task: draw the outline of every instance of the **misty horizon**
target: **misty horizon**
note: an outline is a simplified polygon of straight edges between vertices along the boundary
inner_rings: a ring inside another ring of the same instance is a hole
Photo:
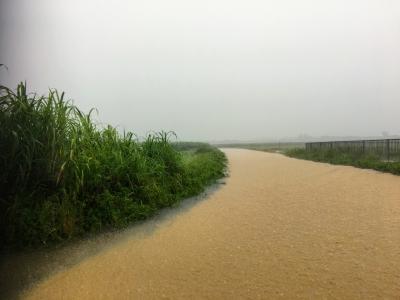
[[[8,70],[0,69],[0,79],[3,85],[15,88],[19,81],[26,81],[30,92],[46,93],[49,88],[57,88],[86,113],[93,107],[98,109],[98,121],[144,136],[147,132],[163,130],[176,132],[180,140],[228,141],[276,140],[307,135],[312,137],[335,136],[382,136],[383,132],[399,136],[400,84],[400,3],[396,1],[282,1],[278,3],[261,1],[204,1],[200,3],[189,1],[116,1],[111,4],[105,1],[66,2],[43,0],[33,2],[5,0],[0,5],[0,63],[7,65]]]

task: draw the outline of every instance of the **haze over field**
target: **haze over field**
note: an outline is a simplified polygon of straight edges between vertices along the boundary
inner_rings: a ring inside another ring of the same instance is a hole
[[[177,1],[106,1],[2,0],[0,6],[0,63],[6,64],[10,71],[0,70],[1,83],[14,87],[19,80],[26,80],[33,91],[45,92],[49,86],[63,90],[83,109],[98,107],[101,121],[122,127],[142,135],[151,130],[175,130],[181,139],[199,140],[254,139],[303,135],[378,135],[383,131],[399,135],[400,87],[400,2],[395,0],[257,1]]]

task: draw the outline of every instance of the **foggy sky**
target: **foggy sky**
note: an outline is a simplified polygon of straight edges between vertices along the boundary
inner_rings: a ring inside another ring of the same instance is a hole
[[[213,0],[209,1],[175,0],[109,1],[1,0],[0,13],[0,63],[8,65],[9,71],[0,70],[1,83],[12,86],[25,79],[32,90],[44,93],[49,87],[63,90],[78,106],[87,111],[92,107],[98,108],[99,120],[142,135],[151,130],[175,130],[181,140],[263,139],[277,138],[307,134],[316,136],[325,135],[379,135],[383,131],[400,135],[400,0],[306,0],[254,1]]]

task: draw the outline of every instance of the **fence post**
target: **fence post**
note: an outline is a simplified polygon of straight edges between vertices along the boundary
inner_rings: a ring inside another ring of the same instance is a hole
[[[386,147],[387,161],[391,160],[390,159],[390,141],[388,138],[386,141]]]

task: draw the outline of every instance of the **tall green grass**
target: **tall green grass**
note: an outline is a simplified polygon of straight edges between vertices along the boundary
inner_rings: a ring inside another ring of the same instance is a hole
[[[371,154],[355,153],[347,152],[334,149],[318,149],[314,150],[298,149],[289,149],[284,153],[288,156],[302,159],[315,161],[320,162],[325,162],[338,165],[346,165],[353,166],[361,168],[378,170],[379,171],[400,175],[400,162],[391,162],[383,161],[379,156]]]
[[[226,163],[225,155],[218,150],[210,147],[205,151],[182,154],[170,141],[171,133],[162,132],[149,135],[143,142],[139,142],[135,135],[129,132],[119,133],[112,127],[99,128],[93,121],[90,113],[86,114],[81,111],[56,90],[50,90],[48,96],[39,96],[27,93],[26,84],[20,83],[15,91],[0,85],[0,236],[2,245],[18,244],[27,245],[45,244],[108,228],[121,228],[136,220],[140,220],[152,215],[161,208],[173,205],[182,199],[202,191],[206,185],[223,176]]]

